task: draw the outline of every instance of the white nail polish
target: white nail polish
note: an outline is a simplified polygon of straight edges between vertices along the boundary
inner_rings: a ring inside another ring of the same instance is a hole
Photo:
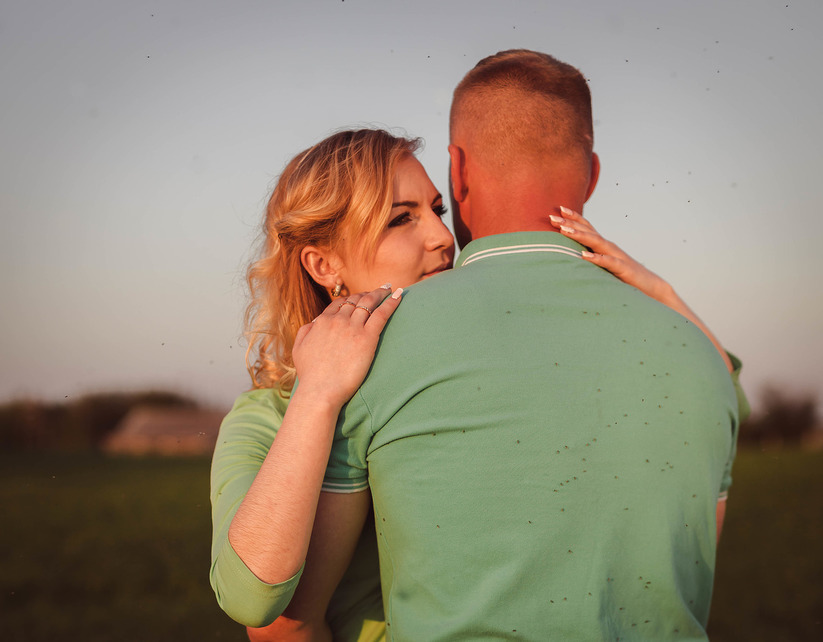
[[[574,229],[567,226],[561,225],[560,228],[563,232],[565,232],[569,234],[574,234],[575,230]]]
[[[575,214],[575,212],[569,208],[560,205],[559,209],[562,213],[568,216],[571,216]]]
[[[403,288],[398,288],[392,293],[391,298],[394,299],[400,299],[403,293]]]
[[[550,220],[555,224],[559,224],[563,222],[564,220],[562,217],[554,215],[549,215]]]
[[[382,285],[379,287],[382,289],[391,290],[391,283],[386,283]]]

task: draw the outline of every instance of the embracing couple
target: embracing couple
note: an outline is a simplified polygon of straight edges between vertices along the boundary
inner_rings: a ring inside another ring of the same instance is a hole
[[[739,366],[670,286],[599,235],[581,213],[598,180],[599,160],[593,152],[591,101],[586,80],[577,69],[539,52],[513,49],[481,60],[455,89],[450,119],[450,185],[454,227],[461,252],[453,270],[454,240],[442,221],[445,201],[414,156],[418,142],[377,130],[341,131],[298,155],[286,166],[268,203],[260,258],[249,267],[248,361],[254,389],[240,396],[221,427],[212,467],[213,536],[211,582],[223,610],[247,627],[251,640],[704,640],[720,531],[743,398],[736,383]]]

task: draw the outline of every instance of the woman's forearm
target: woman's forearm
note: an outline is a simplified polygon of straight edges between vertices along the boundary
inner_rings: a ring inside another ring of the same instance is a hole
[[[325,402],[320,394],[313,395],[311,390],[298,388],[293,394],[279,431],[254,481],[232,520],[228,535],[231,546],[248,568],[263,582],[273,584],[286,581],[297,573],[305,561],[321,487],[330,451],[334,429],[341,405]]]
[[[551,214],[549,218],[553,225],[564,235],[575,240],[592,250],[581,252],[583,258],[607,270],[626,283],[635,287],[645,294],[679,313],[699,327],[714,345],[723,359],[730,373],[734,370],[731,360],[723,347],[711,331],[683,301],[668,282],[643,266],[613,243],[603,238],[581,214],[565,207],[558,208],[560,215]]]
[[[720,342],[710,330],[679,296],[667,282],[666,286],[660,288],[658,295],[649,295],[679,313],[700,328],[713,344],[720,354],[729,371],[733,373],[734,367],[726,351]]]
[[[337,419],[341,409],[356,391],[368,372],[383,327],[400,302],[402,290],[397,290],[389,297],[390,290],[388,285],[368,293],[349,295],[345,302],[334,301],[315,320],[299,329],[293,345],[292,355],[300,383],[293,391],[278,431],[253,480],[243,490],[243,497],[227,528],[228,557],[240,562],[265,585],[278,585],[294,579],[306,559]],[[343,510],[337,522],[359,520],[359,527],[352,526],[350,542],[342,542],[341,527],[333,521],[328,533],[337,543],[335,554],[328,562],[319,557],[319,564],[313,565],[323,577],[338,577],[347,563],[345,551],[353,547],[362,528],[365,512]],[[254,625],[271,623],[278,609],[272,609],[262,618],[253,617]],[[332,566],[340,559],[344,559],[339,573]],[[213,578],[213,585],[220,587],[221,577]],[[319,599],[312,607],[326,607]],[[333,500],[332,505],[339,508],[343,502]]]

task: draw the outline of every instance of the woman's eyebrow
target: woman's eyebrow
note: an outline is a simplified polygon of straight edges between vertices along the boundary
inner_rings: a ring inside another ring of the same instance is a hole
[[[414,208],[419,206],[419,203],[415,201],[401,201],[392,203],[392,209],[399,207],[410,207]],[[438,193],[432,201],[433,204],[439,200],[442,200],[442,195]]]

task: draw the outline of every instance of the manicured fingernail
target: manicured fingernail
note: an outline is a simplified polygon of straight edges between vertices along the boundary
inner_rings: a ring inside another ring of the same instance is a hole
[[[567,226],[561,225],[560,228],[562,231],[568,234],[572,234],[576,233],[574,229]]]
[[[382,289],[391,290],[391,283],[386,283],[382,285],[379,287]]]
[[[398,288],[392,293],[391,298],[394,299],[400,299],[403,293],[403,288]]]
[[[550,220],[554,223],[559,225],[560,224],[565,220],[561,217],[556,215],[549,215]]]
[[[582,252],[581,250],[581,255],[586,258],[590,258],[594,257],[594,254],[591,252],[584,250]]]
[[[564,214],[568,216],[572,216],[573,215],[577,213],[575,212],[569,208],[563,206],[559,206],[559,210]]]

